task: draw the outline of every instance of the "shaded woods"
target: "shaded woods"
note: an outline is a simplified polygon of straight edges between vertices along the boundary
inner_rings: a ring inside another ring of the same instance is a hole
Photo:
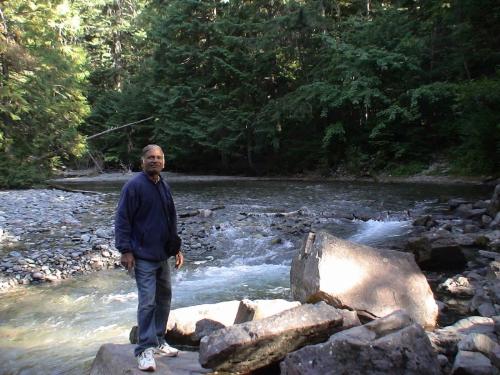
[[[0,187],[29,185],[62,166],[85,168],[96,163],[102,168],[135,168],[141,146],[154,141],[167,147],[169,169],[190,172],[242,173],[259,175],[315,172],[327,175],[339,172],[362,174],[381,171],[397,174],[415,174],[437,160],[449,165],[451,173],[474,175],[498,173],[500,156],[500,4],[493,0],[370,1],[366,0],[269,1],[215,0],[95,0],[87,1],[9,0],[0,4]],[[151,119],[89,139],[85,138],[116,126]]]

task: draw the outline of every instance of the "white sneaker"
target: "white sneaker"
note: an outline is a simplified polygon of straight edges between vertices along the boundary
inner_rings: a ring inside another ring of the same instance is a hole
[[[138,368],[143,371],[155,371],[156,369],[156,364],[154,358],[154,350],[151,348],[149,348],[145,350],[137,357],[138,361]]]
[[[156,349],[156,353],[163,356],[174,357],[178,355],[179,351],[175,348],[172,347],[166,343],[164,343],[155,348]]]

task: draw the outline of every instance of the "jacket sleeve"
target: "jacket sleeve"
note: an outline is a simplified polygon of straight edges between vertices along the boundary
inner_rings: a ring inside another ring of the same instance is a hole
[[[134,213],[135,213],[138,206],[137,198],[132,187],[127,184],[122,190],[117,209],[115,219],[115,247],[122,253],[132,252],[133,248],[132,241],[132,229]]]
[[[168,220],[169,226],[169,234],[168,247],[167,251],[169,256],[175,256],[180,252],[182,241],[178,234],[177,227],[177,215],[175,206],[174,201],[170,189],[167,184],[165,184],[166,190],[168,195],[167,196],[169,201],[168,208],[169,216]]]

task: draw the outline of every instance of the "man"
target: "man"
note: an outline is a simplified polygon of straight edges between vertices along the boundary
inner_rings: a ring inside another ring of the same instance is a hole
[[[165,164],[163,150],[157,145],[147,145],[142,152],[142,172],[126,183],[122,190],[115,219],[115,246],[121,253],[121,264],[129,271],[134,270],[138,293],[138,344],[134,351],[140,370],[152,371],[156,369],[154,354],[173,356],[178,355],[178,350],[169,346],[164,339],[170,309],[171,297],[171,284],[168,260],[169,256],[175,256],[175,268],[179,269],[185,260],[180,250],[181,241],[177,233],[176,212],[170,189],[160,174]]]

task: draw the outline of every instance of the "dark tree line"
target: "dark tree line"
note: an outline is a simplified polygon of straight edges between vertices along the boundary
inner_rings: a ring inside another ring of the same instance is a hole
[[[71,45],[85,52],[87,73],[84,90],[90,113],[69,125],[78,129],[80,135],[91,135],[111,127],[153,117],[148,121],[89,140],[84,146],[106,167],[137,167],[136,161],[141,146],[152,142],[164,145],[170,167],[180,171],[261,174],[287,174],[313,171],[328,174],[338,171],[360,174],[381,171],[396,173],[415,173],[436,161],[445,161],[454,174],[498,174],[500,155],[500,3],[493,0],[400,0],[396,1],[342,0],[283,1],[269,0],[166,0],[101,0],[95,4],[72,2],[79,10],[82,24]],[[65,153],[57,154],[63,162],[82,156]],[[0,134],[10,134],[6,125],[0,129]]]

